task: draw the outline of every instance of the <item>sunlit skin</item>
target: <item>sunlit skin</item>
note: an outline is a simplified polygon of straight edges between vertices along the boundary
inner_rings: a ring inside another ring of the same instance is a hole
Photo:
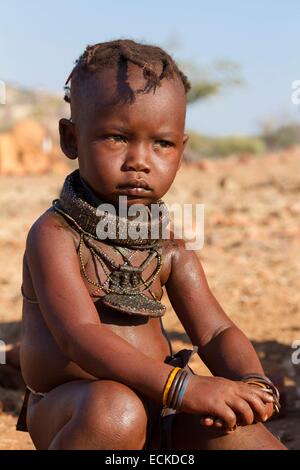
[[[142,449],[145,443],[150,402],[154,415],[160,412],[161,394],[172,367],[163,361],[171,351],[160,319],[131,316],[104,309],[99,299],[91,297],[92,287],[81,275],[77,254],[79,235],[61,216],[50,209],[37,220],[29,232],[24,258],[23,287],[29,298],[38,298],[39,304],[24,302],[21,353],[22,371],[26,383],[37,391],[48,392],[44,398],[30,394],[27,422],[31,438],[38,449]],[[193,376],[186,389],[180,411],[175,417],[172,434],[174,449],[284,449],[283,445],[260,424],[271,416],[273,406],[269,395],[260,388],[242,383],[239,378],[248,373],[265,373],[250,342],[228,317],[211,292],[197,254],[185,248],[184,241],[173,239],[162,241],[163,267],[153,286],[153,293],[160,299],[164,286],[177,315],[193,344],[198,346],[200,356],[215,377]],[[146,205],[154,203],[165,195],[179,170],[187,137],[185,131],[186,96],[180,78],[164,79],[154,93],[138,94],[134,103],[124,102],[125,87],[116,84],[114,69],[107,69],[87,80],[81,87],[73,86],[71,100],[72,119],[60,120],[61,147],[68,158],[78,158],[81,177],[102,200],[117,205],[120,194],[128,196],[128,204],[140,203]],[[129,66],[128,81],[133,90],[140,89],[144,83],[141,70],[135,66]],[[89,252],[86,248],[83,254],[85,268],[90,277],[95,277],[95,268]],[[138,252],[134,259],[137,266],[145,257]],[[99,241],[98,243],[112,255],[112,249]],[[153,271],[152,263],[145,272],[145,278]],[[101,283],[106,276],[98,266]]]

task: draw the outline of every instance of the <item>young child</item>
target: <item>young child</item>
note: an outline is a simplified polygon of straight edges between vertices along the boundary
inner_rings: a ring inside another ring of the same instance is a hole
[[[79,168],[67,177],[58,200],[34,223],[28,235],[24,259],[22,292],[24,297],[21,366],[27,390],[17,429],[28,430],[37,449],[286,449],[262,424],[278,409],[278,392],[264,372],[251,343],[226,315],[211,292],[197,255],[186,248],[183,240],[153,237],[150,227],[152,221],[161,234],[168,215],[162,198],[169,189],[179,168],[187,138],[185,132],[186,95],[190,87],[187,79],[169,55],[159,48],[124,39],[89,46],[78,60],[68,80],[70,87],[65,96],[71,107],[71,119],[60,119],[59,126],[62,150],[69,159],[78,159]],[[161,301],[164,285],[176,313],[195,347],[173,354],[161,320],[165,310]],[[146,236],[133,237],[136,221],[129,215],[125,218],[118,212],[119,202],[125,198],[128,208],[137,203],[148,209],[156,204],[160,210],[159,217],[140,222]],[[188,367],[188,361],[196,349],[214,377],[198,376]],[[118,228],[105,239],[99,237],[99,221],[108,220]],[[117,211],[98,211],[98,205],[109,204]]]

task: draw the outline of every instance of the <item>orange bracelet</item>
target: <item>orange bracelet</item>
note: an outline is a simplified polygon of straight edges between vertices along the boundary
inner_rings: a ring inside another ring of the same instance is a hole
[[[163,406],[166,406],[168,394],[172,384],[178,372],[182,370],[183,369],[179,367],[175,367],[171,372],[164,387],[163,394],[163,400],[162,398]]]

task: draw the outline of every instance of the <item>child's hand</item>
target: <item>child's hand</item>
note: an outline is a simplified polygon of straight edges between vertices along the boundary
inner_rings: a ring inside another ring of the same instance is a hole
[[[186,390],[180,410],[189,413],[203,415],[206,417],[201,419],[201,424],[208,426],[225,427],[230,430],[235,429],[236,425],[248,425],[260,421],[264,422],[272,415],[273,409],[273,399],[268,393],[257,387],[238,381],[232,381],[224,378],[216,377],[201,377],[194,375],[191,379]]]
[[[200,424],[204,426],[209,427],[213,426],[217,428],[219,428],[226,427],[224,422],[221,419],[212,417],[213,416],[207,416],[200,419]],[[274,412],[274,407],[272,401],[271,403],[267,403],[264,405],[265,409],[265,413],[263,416],[259,416],[256,412],[255,414],[255,418],[254,423],[263,422],[264,422],[271,418]],[[241,423],[237,422],[237,426]],[[256,385],[251,385],[254,386]]]

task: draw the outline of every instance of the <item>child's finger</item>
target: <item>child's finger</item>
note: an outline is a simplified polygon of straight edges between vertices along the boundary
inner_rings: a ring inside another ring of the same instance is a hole
[[[267,391],[258,386],[249,384],[243,391],[242,395],[244,399],[249,399],[247,398],[255,396],[257,397],[265,403],[273,403],[274,401],[273,395],[271,391]]]
[[[213,423],[215,427],[220,428],[224,427],[224,423],[220,418],[219,420],[218,418],[214,420],[214,423]]]
[[[200,423],[201,425],[210,427],[213,426],[219,428],[224,427],[224,423],[221,419],[217,418],[213,418],[213,417],[208,416],[200,419]]]
[[[254,384],[250,384],[247,386],[251,388],[250,389],[251,393],[254,393],[260,397],[264,402],[268,402],[270,403],[274,401],[272,390],[264,389]]]
[[[220,407],[216,410],[216,415],[220,417],[220,418],[223,422],[225,426],[228,430],[235,430],[236,426],[237,418],[235,413],[232,408],[225,403]]]
[[[239,417],[239,418],[241,425],[249,425],[253,423],[254,419],[254,414],[252,409],[250,405],[249,404],[247,399],[237,398],[231,406],[234,411]]]
[[[259,387],[256,387],[256,388],[258,391],[258,396],[260,396],[263,401],[267,403],[271,403],[275,401],[274,400],[273,396],[272,391],[270,391],[268,392],[261,389],[259,391]],[[255,387],[254,385],[253,387]]]
[[[209,427],[214,425],[214,418],[209,416],[205,417],[200,419],[200,424],[204,426],[208,426]]]
[[[266,407],[266,411],[267,419],[271,418],[271,416],[272,416],[274,412],[274,408],[273,404],[269,404],[269,403],[265,405]]]
[[[254,413],[256,422],[263,422],[267,421],[273,413],[274,399],[271,389],[270,391],[263,390],[261,387],[255,385],[249,384],[249,386],[247,389],[247,393],[243,394],[243,398],[249,403]]]
[[[264,413],[259,416],[259,419],[256,420],[259,421],[265,422],[269,419],[270,419],[274,412],[274,409],[273,404],[268,403],[264,405]]]
[[[249,396],[247,400],[252,409],[253,412],[255,417],[255,421],[260,421],[264,422],[268,419],[269,415],[268,410],[269,412],[268,406],[272,406],[273,408],[273,403],[265,403],[260,396],[256,395],[257,394],[253,394]]]

